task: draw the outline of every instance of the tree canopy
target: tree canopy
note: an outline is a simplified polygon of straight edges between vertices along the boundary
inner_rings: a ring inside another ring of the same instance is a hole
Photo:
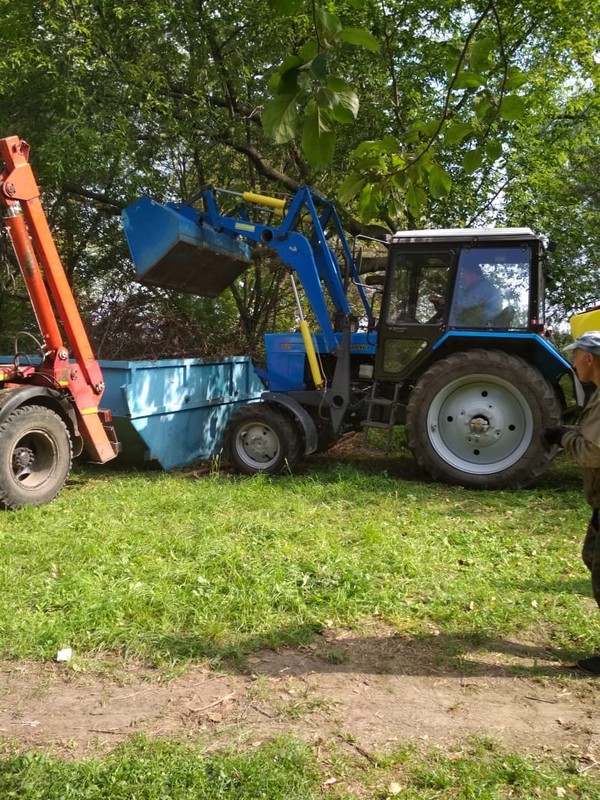
[[[305,182],[337,202],[349,232],[393,230],[411,227],[498,224],[526,225],[557,242],[549,301],[557,320],[600,300],[595,256],[599,243],[598,185],[600,24],[595,0],[517,0],[509,5],[497,2],[466,3],[458,0],[239,0],[235,5],[208,0],[149,0],[141,5],[114,0],[3,0],[0,26],[4,57],[0,63],[1,136],[19,134],[31,144],[33,164],[63,259],[107,355],[117,333],[136,335],[142,344],[129,355],[166,355],[164,349],[202,355],[220,349],[252,350],[265,330],[290,323],[281,274],[272,265],[258,266],[218,301],[201,301],[135,287],[118,216],[123,207],[145,193],[159,200],[185,199],[207,184],[271,194],[289,193]],[[194,348],[156,335],[156,318],[167,316],[168,330],[193,331]],[[7,278],[3,299],[6,318],[23,311],[27,305]]]

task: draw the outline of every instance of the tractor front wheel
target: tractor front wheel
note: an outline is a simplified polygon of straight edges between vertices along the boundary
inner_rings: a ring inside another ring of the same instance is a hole
[[[551,386],[539,372],[520,357],[497,351],[474,350],[455,354],[437,363],[423,374],[412,391],[407,412],[406,430],[409,446],[418,463],[435,479],[474,488],[519,488],[530,484],[547,469],[557,448],[547,449],[542,436],[544,427],[558,425],[562,416],[559,400]]]
[[[276,475],[287,469],[291,470],[300,457],[301,441],[298,429],[290,417],[280,410],[266,403],[251,403],[243,407],[234,414],[229,423],[225,435],[226,450],[230,464],[239,472],[251,475],[261,473]]]
[[[30,405],[15,409],[0,425],[0,507],[14,510],[26,505],[40,505],[50,501],[58,494],[64,485],[71,467],[72,457],[72,448],[70,436],[66,426],[58,414],[43,406]]]

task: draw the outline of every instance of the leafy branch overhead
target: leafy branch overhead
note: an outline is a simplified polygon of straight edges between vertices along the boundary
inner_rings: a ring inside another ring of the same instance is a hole
[[[376,52],[380,49],[379,43],[371,33],[363,29],[343,26],[338,16],[313,3],[314,37],[303,43],[296,54],[289,55],[274,73],[268,86],[275,96],[264,105],[263,129],[277,143],[284,144],[293,140],[301,129],[303,151],[307,161],[313,168],[320,169],[331,163],[334,155],[336,141],[335,124],[351,124],[357,119],[359,108],[359,98],[354,86],[335,71],[335,49],[346,43]],[[273,4],[283,13],[293,14],[302,3],[281,1]]]
[[[495,133],[505,134],[506,123],[518,120],[525,114],[525,101],[516,91],[528,81],[528,75],[517,66],[509,64],[500,23],[494,3],[490,0],[460,46],[453,41],[441,42],[438,48],[443,74],[430,82],[438,92],[446,85],[443,104],[430,119],[419,117],[401,129],[391,129],[381,138],[361,142],[350,156],[355,166],[339,187],[338,199],[343,206],[355,201],[359,216],[365,223],[374,220],[421,220],[431,200],[441,200],[450,194],[453,182],[448,156],[459,152],[462,171],[475,179],[481,169],[491,169],[502,157],[502,138]],[[273,75],[269,87],[275,96],[264,106],[263,125],[267,134],[280,144],[291,142],[302,130],[302,148],[308,163],[317,170],[330,165],[334,157],[336,141],[336,123],[345,124],[354,122],[358,116],[360,98],[353,83],[333,72],[336,53],[345,42],[379,52],[379,43],[369,31],[358,28],[344,28],[338,17],[311,3],[315,36],[301,46],[296,54],[288,56]],[[280,11],[297,12],[304,3],[283,1],[278,4]]]
[[[189,198],[205,185],[277,195],[293,193],[301,183],[312,183],[323,196],[336,200],[350,231],[376,237],[395,228],[462,226],[472,224],[527,225],[560,243],[552,261],[553,306],[562,314],[599,302],[596,259],[600,235],[597,165],[600,148],[600,20],[597,0],[561,0],[465,3],[460,0],[244,0],[226,4],[219,0],[153,0],[149,3],[98,0],[25,0],[7,5],[0,17],[4,59],[0,59],[1,136],[20,135],[31,143],[34,166],[66,268],[97,319],[114,309],[113,323],[144,331],[156,314],[156,297],[133,286],[117,211],[143,194],[162,201]],[[249,270],[243,283],[213,304],[214,316],[196,302],[181,307],[181,333],[188,318],[198,322],[190,355],[232,336],[243,344],[232,352],[252,351],[265,330],[288,329],[288,296],[268,267]],[[6,267],[11,254],[0,250],[4,289],[0,293],[0,331],[22,330],[23,303]],[[118,342],[110,325],[103,327],[103,342]],[[162,313],[167,337],[171,316]]]

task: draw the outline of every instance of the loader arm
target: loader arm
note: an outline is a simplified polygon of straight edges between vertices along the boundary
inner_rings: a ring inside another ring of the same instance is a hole
[[[208,190],[203,194],[206,210],[201,216],[219,232],[225,232],[232,236],[241,236],[245,239],[275,251],[283,263],[294,271],[303,287],[309,304],[321,329],[328,351],[334,351],[337,347],[337,341],[322,285],[323,281],[337,313],[346,316],[350,314],[350,307],[346,298],[338,264],[325,239],[325,234],[308,191],[301,189],[295,197],[281,225],[276,228],[247,220],[225,216],[219,214],[213,192]],[[307,207],[315,230],[310,240],[294,229],[301,211]]]
[[[144,197],[123,211],[125,233],[138,274],[150,266],[143,279],[146,282],[212,297],[225,287],[246,268],[240,265],[232,271],[231,260],[238,258],[249,262],[249,257],[233,250],[240,240],[272,249],[298,278],[303,288],[309,305],[323,334],[327,352],[334,352],[340,346],[335,334],[352,315],[347,296],[348,281],[356,283],[366,316],[370,314],[369,304],[335,207],[308,187],[301,187],[290,202],[247,192],[239,194],[240,199],[251,205],[273,209],[280,215],[278,224],[264,224],[251,218],[247,207],[237,216],[222,214],[218,204],[218,194],[225,191],[206,187],[199,195],[203,202],[204,210],[198,211],[188,204],[167,203],[164,207]],[[194,245],[222,254],[222,260],[209,265],[210,254],[199,265],[197,248],[193,251]],[[327,241],[328,234],[335,235],[340,244],[344,263],[342,268]],[[160,254],[166,249],[172,225],[178,229],[172,234],[173,248],[163,261]],[[218,271],[224,278],[215,291],[212,277]],[[331,300],[338,323],[332,323],[327,297]],[[198,280],[187,282],[192,271]],[[299,231],[300,227],[311,230],[308,234]],[[201,277],[211,272],[211,280]]]
[[[349,284],[355,283],[363,308],[361,315],[371,319],[371,309],[340,220],[333,204],[304,186],[289,200],[245,192],[241,193],[207,187],[186,203],[159,204],[145,196],[123,210],[123,226],[138,278],[141,282],[207,297],[216,297],[251,264],[250,245],[261,245],[275,252],[289,269],[297,307],[298,330],[312,383],[304,380],[304,358],[300,375],[285,383],[287,388],[269,392],[269,403],[279,401],[288,407],[294,405],[299,424],[303,425],[303,406],[321,410],[320,414],[329,415],[333,434],[339,430],[350,402],[351,329],[358,316],[352,312],[347,295]],[[312,337],[294,277],[298,278],[319,330]],[[219,195],[236,196],[242,204],[236,216],[221,213]],[[270,387],[281,381],[267,355],[267,370],[258,372]],[[316,353],[334,356],[326,374]],[[336,239],[343,254],[340,262],[329,243],[329,239]],[[203,210],[197,210],[191,203],[202,199]]]

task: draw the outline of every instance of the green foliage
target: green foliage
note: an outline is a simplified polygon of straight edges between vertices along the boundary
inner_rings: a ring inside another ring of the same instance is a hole
[[[336,49],[344,43],[378,52],[381,47],[373,35],[366,30],[350,27],[343,27],[339,17],[316,4],[312,4],[315,37],[304,42],[296,55],[288,56],[272,76],[269,85],[276,96],[266,103],[263,118],[263,128],[278,143],[290,142],[301,128],[303,152],[309,164],[316,169],[322,169],[332,162],[335,149],[335,123],[346,124],[354,122],[358,114],[359,100],[355,88],[331,68],[335,63]],[[304,119],[302,125],[299,111],[304,108]]]
[[[576,92],[563,98],[561,111],[549,122],[544,109],[533,119],[529,128],[521,133],[521,153],[511,166],[506,191],[506,219],[510,224],[519,219],[532,219],[558,247],[550,258],[548,280],[551,322],[555,325],[564,325],[571,314],[600,303],[598,276],[598,245],[600,234],[600,188],[596,166],[600,150],[599,124],[600,120],[600,103],[594,91]]]
[[[528,73],[509,61],[503,28],[494,6],[490,4],[478,20],[462,31],[466,38],[461,45],[458,20],[444,10],[439,13],[439,20],[447,29],[449,36],[442,48],[433,36],[425,43],[414,38],[408,46],[413,57],[406,62],[406,67],[414,70],[415,48],[420,58],[429,59],[438,49],[443,70],[433,68],[431,74],[423,76],[424,91],[416,106],[405,110],[411,123],[393,131],[395,146],[392,152],[383,146],[376,152],[377,146],[389,138],[368,140],[365,157],[359,148],[354,151],[355,172],[343,182],[338,194],[341,202],[350,203],[355,200],[359,216],[365,223],[374,220],[403,225],[426,222],[430,205],[451,195],[453,176],[442,162],[467,139],[475,140],[476,146],[459,154],[459,162],[467,176],[476,174],[485,166],[488,170],[501,158],[502,150],[497,141],[488,147],[492,130],[498,135],[506,136],[506,124],[521,119],[526,111],[524,99],[513,92],[528,83]],[[270,86],[296,105],[295,112],[278,96],[267,104],[267,132],[277,141],[289,141],[297,133],[291,118],[299,119],[298,110],[304,106],[306,113],[302,141],[304,153],[312,167],[324,169],[333,160],[335,151],[334,132],[329,118],[336,103],[334,94],[315,91],[317,87],[300,71],[308,69],[311,59],[322,59],[317,76],[323,80],[333,47],[340,38],[369,47],[367,39],[358,36],[359,29],[342,28],[339,19],[314,6],[315,38],[308,47],[304,44],[297,55],[286,58]],[[381,69],[382,84],[403,85],[399,78],[401,67],[391,54],[399,31],[388,28],[385,17],[374,24],[379,31],[383,22],[386,47],[381,55],[395,61],[385,80],[385,69]],[[399,102],[384,91],[382,96]],[[331,51],[321,51],[329,43]]]
[[[481,9],[466,9],[459,0],[428,4],[418,0],[391,0],[383,5],[364,0],[339,0],[318,4],[310,0],[244,1],[224,6],[216,0],[124,4],[119,0],[77,2],[25,0],[5,7],[0,22],[3,56],[0,65],[1,135],[20,135],[32,144],[32,161],[65,266],[86,308],[104,294],[137,299],[118,216],[123,206],[145,193],[159,200],[191,197],[203,184],[290,194],[300,183],[316,184],[323,195],[340,199],[343,214],[355,230],[372,221],[389,230],[405,227],[504,223],[527,225],[564,243],[554,266],[553,299],[557,316],[598,301],[593,258],[599,246],[594,179],[597,158],[598,14],[594,0],[502,4],[491,2]],[[265,279],[222,299],[226,309],[233,298],[246,347],[278,316],[272,309],[287,300],[279,283]],[[17,298],[9,280],[5,293]]]

